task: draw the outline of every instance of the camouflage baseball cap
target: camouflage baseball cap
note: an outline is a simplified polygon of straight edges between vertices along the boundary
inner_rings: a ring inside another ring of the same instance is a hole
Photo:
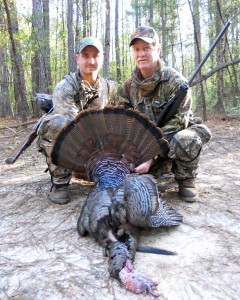
[[[130,47],[132,45],[135,39],[140,39],[150,44],[152,43],[159,44],[159,37],[157,33],[154,28],[146,26],[140,26],[132,33],[130,41]]]
[[[103,47],[101,43],[97,38],[93,37],[86,37],[82,39],[79,44],[77,49],[77,53],[81,53],[84,48],[88,46],[93,46],[101,53],[103,53]]]

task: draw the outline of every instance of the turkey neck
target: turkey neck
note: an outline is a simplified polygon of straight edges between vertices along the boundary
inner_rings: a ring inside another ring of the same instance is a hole
[[[122,160],[118,160],[116,156],[111,156],[113,157],[108,156],[104,157],[103,156],[98,158],[91,162],[89,176],[92,181],[98,182],[98,188],[102,189],[115,188],[121,183],[124,177],[128,174],[130,174],[130,166],[127,164]]]

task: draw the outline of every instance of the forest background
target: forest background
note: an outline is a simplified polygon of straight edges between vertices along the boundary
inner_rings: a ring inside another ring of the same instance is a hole
[[[171,66],[183,73],[185,77],[189,79],[208,49],[228,20],[232,21],[231,25],[216,47],[191,85],[194,101],[194,110],[206,120],[209,113],[215,112],[218,116],[239,113],[240,109],[240,89],[239,85],[240,71],[239,65],[240,59],[240,44],[239,40],[240,30],[240,0],[225,1],[221,0],[135,0],[131,1],[113,0],[36,0],[29,1],[17,0],[0,0],[0,118],[20,118],[24,123],[32,116],[39,116],[40,113],[34,101],[35,93],[52,93],[56,84],[67,74],[74,71],[77,66],[75,60],[75,51],[80,39],[89,35],[97,37],[102,41],[105,51],[104,62],[101,74],[105,77],[116,81],[119,86],[131,75],[134,65],[129,47],[129,41],[131,33],[137,26],[144,25],[153,26],[159,34],[161,43],[161,57],[167,66]]]

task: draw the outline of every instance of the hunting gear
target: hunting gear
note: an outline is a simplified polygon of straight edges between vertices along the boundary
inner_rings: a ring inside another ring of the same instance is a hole
[[[108,104],[114,105],[117,90],[115,82],[102,78],[98,73],[102,65],[103,57],[103,49],[101,44],[96,38],[88,37],[81,40],[78,49],[76,57],[79,67],[77,71],[66,76],[63,79],[56,87],[53,94],[53,113],[44,120],[38,130],[39,137],[38,142],[39,151],[43,152],[46,157],[46,160],[51,177],[52,184],[53,184],[49,197],[50,201],[55,203],[62,204],[68,203],[70,199],[69,191],[68,187],[73,173],[67,169],[59,167],[52,163],[50,155],[54,141],[60,129],[68,123],[82,110],[91,107],[102,109]]]
[[[137,167],[134,172],[141,173],[147,173],[148,171],[156,175],[161,175],[162,167],[170,164],[179,188],[179,195],[182,200],[189,202],[193,202],[197,200],[197,191],[195,182],[202,146],[211,139],[211,133],[208,127],[202,123],[201,118],[194,118],[192,110],[192,98],[188,87],[208,57],[219,40],[231,23],[227,23],[222,31],[188,83],[185,77],[176,70],[165,66],[163,61],[160,58],[160,51],[159,38],[154,28],[146,26],[139,26],[131,36],[130,45],[136,65],[131,77],[121,86],[119,104],[123,105],[127,108],[132,108],[137,109],[149,116],[150,120],[154,121],[163,131],[163,136],[169,143],[169,151],[165,158],[156,157],[148,162]]]
[[[72,175],[71,171],[67,169],[59,167],[53,164],[51,160],[50,155],[54,141],[60,129],[72,120],[81,110],[92,107],[99,109],[103,108],[108,104],[115,105],[117,90],[117,84],[113,81],[104,79],[99,75],[99,71],[102,65],[103,59],[103,47],[99,40],[93,37],[86,37],[80,41],[76,57],[79,68],[74,72],[66,76],[59,82],[54,91],[53,95],[43,94],[36,94],[35,99],[38,105],[45,113],[34,127],[31,133],[13,153],[10,157],[6,159],[6,163],[10,164],[14,163],[21,154],[32,142],[38,136],[37,144],[39,151],[45,155],[49,171],[51,176],[52,186],[49,197],[51,202],[61,204],[67,204],[70,200],[69,190],[68,188]]]

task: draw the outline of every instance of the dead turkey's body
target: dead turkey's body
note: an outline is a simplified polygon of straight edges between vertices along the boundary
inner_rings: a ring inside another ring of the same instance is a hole
[[[136,166],[158,155],[164,155],[168,149],[168,143],[162,137],[162,130],[158,128],[144,116],[137,111],[131,110],[126,110],[122,107],[107,107],[102,110],[94,110],[90,109],[82,112],[61,131],[56,140],[52,154],[53,163],[76,172],[81,177],[97,183],[90,191],[81,211],[77,224],[77,230],[81,236],[88,234],[104,247],[109,258],[109,272],[113,277],[118,279],[128,289],[136,293],[148,292],[154,296],[159,295],[151,290],[158,284],[135,273],[132,265],[139,240],[140,228],[178,225],[181,221],[181,216],[164,202],[158,191],[156,183],[153,177],[149,175],[139,175],[133,173]]]

